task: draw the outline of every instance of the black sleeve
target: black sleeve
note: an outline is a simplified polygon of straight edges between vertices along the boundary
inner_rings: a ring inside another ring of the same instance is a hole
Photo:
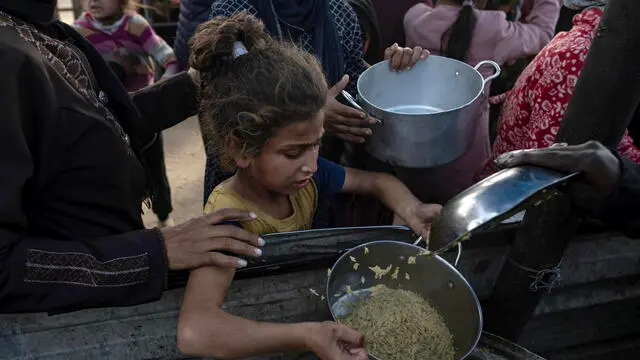
[[[156,133],[169,128],[196,114],[198,108],[197,97],[197,89],[190,76],[186,72],[182,72],[166,80],[140,90],[131,94],[132,100],[141,115],[143,126],[151,132]]]
[[[0,39],[0,104],[2,115],[0,123],[0,313],[59,311],[76,310],[82,308],[108,306],[122,306],[151,301],[159,298],[166,285],[167,261],[161,234],[156,230],[143,230],[101,238],[85,238],[64,240],[32,235],[26,210],[32,184],[41,169],[35,167],[34,155],[44,142],[38,141],[45,124],[52,125],[57,117],[56,95],[50,82],[47,70],[38,57],[14,34],[4,34]]]
[[[620,160],[620,179],[617,187],[607,203],[602,216],[602,220],[622,231],[628,236],[634,238],[640,237],[640,165],[626,158],[619,156],[616,154]]]

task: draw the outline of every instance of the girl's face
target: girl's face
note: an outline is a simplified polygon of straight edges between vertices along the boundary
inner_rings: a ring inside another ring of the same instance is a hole
[[[324,132],[323,128],[324,114],[321,110],[313,119],[288,125],[280,129],[265,145],[261,154],[254,157],[247,157],[235,160],[240,168],[247,171],[252,178],[270,191],[282,194],[290,195],[305,187],[310,181],[317,169],[317,160],[320,143]]]
[[[86,0],[85,5],[86,11],[90,13],[95,19],[100,20],[109,19],[115,16],[119,16],[121,13],[123,8],[123,4],[122,0]]]

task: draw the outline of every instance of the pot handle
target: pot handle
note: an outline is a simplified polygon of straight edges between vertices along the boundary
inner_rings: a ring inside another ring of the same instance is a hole
[[[495,62],[490,60],[486,60],[478,63],[474,68],[478,72],[480,68],[481,67],[485,65],[490,65],[495,69],[495,73],[483,80],[483,89],[487,83],[488,82],[496,78],[500,75],[501,71],[500,65]]]
[[[462,254],[462,243],[463,242],[459,241],[456,243],[457,249],[457,253],[456,258],[453,265],[456,269],[457,268]],[[424,239],[423,236],[419,236],[414,242],[413,245],[419,246],[419,243]],[[428,242],[427,245],[428,247]]]
[[[341,92],[342,96],[346,99],[349,104],[356,109],[363,112],[363,113],[367,113],[366,112],[356,101],[350,93],[345,90],[342,90]]]
[[[341,90],[341,94],[353,108],[360,111],[364,113],[368,116],[373,117],[373,116],[366,111],[361,107],[350,93],[345,90]],[[383,122],[381,120],[376,118],[376,122],[379,124]]]

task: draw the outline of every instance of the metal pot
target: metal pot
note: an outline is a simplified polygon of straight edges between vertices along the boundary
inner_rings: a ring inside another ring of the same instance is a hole
[[[463,62],[444,57],[431,55],[424,61],[419,61],[411,70],[398,73],[389,69],[388,60],[372,66],[360,75],[357,84],[358,96],[356,105],[350,95],[344,95],[351,104],[381,121],[372,126],[373,133],[366,143],[366,148],[369,153],[378,159],[396,166],[411,168],[423,168],[439,166],[455,161],[467,152],[472,144],[475,128],[473,121],[481,111],[480,106],[486,106],[486,97],[482,96],[486,83],[500,75],[500,66],[492,61],[483,61],[472,67]],[[492,65],[495,69],[495,73],[485,79],[477,69],[485,65]]]
[[[393,289],[399,288],[414,291],[429,301],[442,315],[454,338],[455,360],[465,359],[473,350],[479,341],[482,330],[482,311],[478,300],[472,288],[456,268],[438,256],[429,257],[417,256],[415,264],[408,264],[409,256],[415,256],[424,249],[415,245],[394,241],[376,241],[355,247],[341,256],[331,269],[327,285],[326,299],[332,316],[335,320],[348,314],[352,303],[371,295],[368,289],[375,285],[382,284]],[[379,266],[385,269],[389,264],[400,267],[398,279],[392,279],[391,273],[376,280],[369,267]],[[360,264],[355,270],[351,256]],[[370,354],[370,359],[383,360],[375,357],[375,354]],[[404,273],[410,274],[409,279],[405,278]],[[456,264],[460,258],[460,247]]]

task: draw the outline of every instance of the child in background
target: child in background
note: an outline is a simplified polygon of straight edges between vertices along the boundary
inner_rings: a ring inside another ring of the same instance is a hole
[[[122,81],[126,89],[131,92],[152,84],[154,80],[153,63],[150,56],[165,69],[164,76],[169,76],[178,72],[178,62],[171,47],[161,38],[154,31],[146,19],[135,11],[136,4],[127,0],[85,0],[85,12],[76,21],[74,25],[77,31],[86,37],[109,63]]]
[[[216,187],[206,204],[205,213],[224,208],[250,209],[256,217],[239,225],[257,234],[308,229],[319,198],[342,192],[372,193],[377,195],[412,226],[415,231],[425,235],[433,216],[440,210],[440,206],[421,204],[397,178],[384,174],[377,174],[345,168],[318,157],[318,148],[323,134],[324,106],[328,89],[323,70],[315,56],[289,44],[274,41],[265,32],[261,21],[241,11],[228,18],[217,17],[201,26],[191,41],[190,66],[200,72],[201,114],[220,147],[222,160],[230,161],[236,170],[236,174]],[[202,267],[191,272],[184,297],[178,325],[178,346],[187,355],[218,358],[242,358],[297,349],[311,351],[326,360],[367,360],[361,335],[345,326],[333,322],[281,324],[251,321],[225,312],[222,308],[225,295],[234,275],[234,270],[217,267]],[[242,259],[237,266],[247,266]]]
[[[173,51],[164,40],[157,35],[146,19],[135,11],[137,4],[126,0],[84,0],[85,12],[76,21],[74,25],[77,31],[88,39],[109,64],[128,92],[132,92],[148,86],[154,82],[154,66],[151,57],[165,69],[163,78],[178,73],[178,63]],[[174,225],[170,215],[172,211],[171,192],[166,173],[162,136],[160,132],[153,143],[149,144],[141,154],[141,161],[145,169],[152,202],[152,209],[158,219],[158,225],[162,227]]]

